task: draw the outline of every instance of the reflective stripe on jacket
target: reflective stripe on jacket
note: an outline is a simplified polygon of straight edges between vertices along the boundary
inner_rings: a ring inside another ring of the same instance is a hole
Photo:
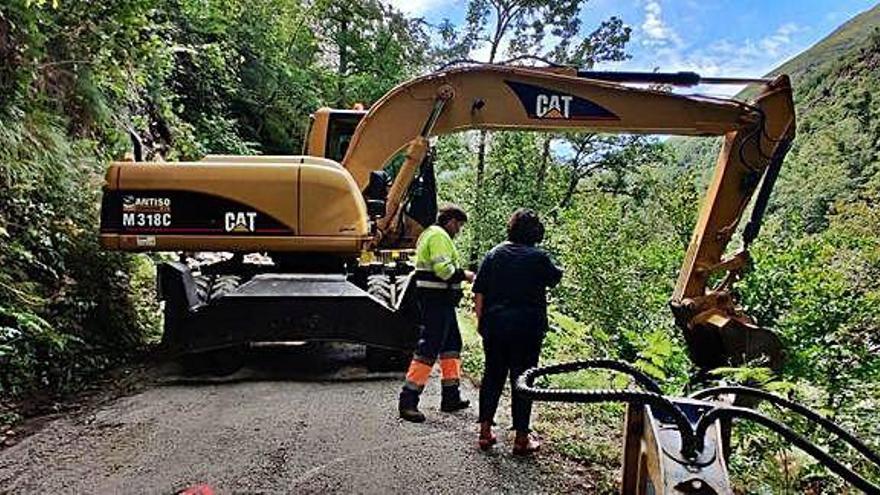
[[[441,281],[429,280],[424,280],[416,279],[416,287],[420,288],[435,289],[444,289],[461,290],[461,282],[450,283]],[[417,275],[420,275],[420,272],[417,272]]]
[[[450,281],[462,267],[459,254],[450,236],[442,226],[432,225],[423,231],[417,242],[416,251],[416,269],[425,272],[430,272],[443,281]]]

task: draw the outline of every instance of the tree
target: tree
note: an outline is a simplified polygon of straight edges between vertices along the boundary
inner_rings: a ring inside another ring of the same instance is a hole
[[[313,16],[316,32],[320,33],[320,49],[330,71],[331,87],[335,88],[335,94],[330,102],[336,107],[345,108],[356,102],[372,104],[392,87],[421,70],[426,60],[428,42],[423,23],[418,19],[409,18],[399,11],[377,0],[359,1],[348,0],[342,1],[320,0],[313,7]]]
[[[371,102],[422,67],[421,23],[372,1],[360,4],[312,0],[298,2],[271,0],[110,0],[95,2],[36,0],[6,0],[0,10],[0,392],[0,407],[15,394],[36,390],[51,392],[77,385],[82,378],[126,358],[156,327],[151,263],[147,257],[103,251],[98,244],[99,197],[107,160],[121,158],[131,147],[130,134],[143,143],[146,158],[197,159],[207,152],[297,154],[309,113],[322,104]],[[324,14],[348,7],[349,34],[332,39],[323,34],[339,33],[322,27],[335,21]],[[344,45],[344,71],[338,65],[339,42]]]
[[[565,208],[571,205],[577,191],[578,185],[585,179],[601,172],[605,174],[599,181],[595,181],[595,187],[604,192],[619,194],[627,194],[626,185],[626,172],[634,169],[655,159],[659,151],[654,143],[642,136],[620,136],[589,133],[578,133],[565,138],[567,143],[572,147],[571,153],[563,160],[567,176],[567,185],[558,206]]]

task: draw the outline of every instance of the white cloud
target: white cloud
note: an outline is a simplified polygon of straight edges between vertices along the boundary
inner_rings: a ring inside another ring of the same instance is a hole
[[[757,40],[747,39],[740,43],[734,43],[725,39],[720,40],[712,45],[705,51],[705,55],[721,61],[737,73],[736,75],[763,75],[785,59],[793,55],[799,48],[795,43],[793,36],[806,30],[794,23],[785,23],[777,28],[774,32]]]
[[[411,15],[421,15],[439,6],[447,5],[452,2],[443,0],[386,0],[388,4],[405,13]]]
[[[641,26],[641,31],[644,36],[642,42],[645,46],[667,46],[671,44],[676,45],[680,44],[681,40],[677,33],[663,20],[662,13],[662,7],[659,0],[649,0],[644,5],[645,18]]]
[[[637,34],[644,49],[633,59],[607,68],[643,70],[657,68],[665,72],[692,71],[706,77],[759,77],[765,74],[799,51],[802,47],[797,41],[798,35],[808,29],[790,22],[780,25],[770,33],[758,38],[735,39],[731,38],[720,38],[708,45],[698,45],[677,33],[662,17],[663,12],[659,0],[651,0],[639,3],[644,6],[645,20]],[[719,95],[734,95],[742,86],[712,86],[697,88],[697,92],[708,92]]]
[[[793,23],[786,23],[778,28],[776,32],[761,39],[758,43],[759,47],[771,56],[778,56],[780,51],[791,45],[791,35],[795,34],[801,31],[800,27]]]
[[[665,0],[635,0],[644,16],[635,33],[635,40],[642,48],[633,60],[611,65],[619,68],[642,69],[658,68],[662,71],[693,71],[705,76],[755,77],[763,75],[789,57],[799,48],[795,42],[796,35],[806,29],[792,22],[783,23],[764,37],[740,39],[719,37],[708,45],[698,44],[689,38],[687,31],[677,31],[707,10],[718,10],[709,4],[695,0],[684,0],[676,12],[677,17],[670,19],[664,9],[669,3]],[[711,91],[731,94],[740,88],[720,86]]]

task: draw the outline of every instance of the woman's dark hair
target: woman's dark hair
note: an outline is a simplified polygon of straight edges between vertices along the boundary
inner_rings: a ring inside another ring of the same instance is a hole
[[[533,246],[541,242],[544,237],[545,229],[536,212],[527,208],[519,208],[511,216],[508,222],[507,230],[509,242]]]
[[[456,220],[466,222],[468,219],[466,212],[459,206],[454,204],[449,203],[441,206],[438,210],[437,225],[444,226],[451,220]]]

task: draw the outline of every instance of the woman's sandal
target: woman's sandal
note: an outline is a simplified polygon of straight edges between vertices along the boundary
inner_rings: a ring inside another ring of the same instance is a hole
[[[487,451],[497,443],[497,438],[495,434],[490,434],[490,436],[486,436],[480,435],[478,442],[479,448],[483,451]]]
[[[523,439],[519,437],[515,440],[512,452],[514,455],[521,456],[528,456],[540,450],[541,446],[541,442],[535,439],[530,434]]]

